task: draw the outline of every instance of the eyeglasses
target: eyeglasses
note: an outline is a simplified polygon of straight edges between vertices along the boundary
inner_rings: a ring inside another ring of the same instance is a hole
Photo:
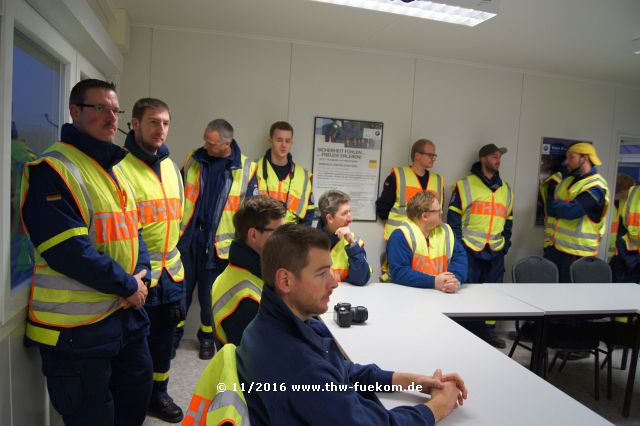
[[[425,155],[435,160],[436,159],[438,155],[434,153],[419,152],[420,154]]]
[[[120,109],[119,107],[109,107],[105,105],[99,104],[87,104],[81,103],[83,104],[75,104],[81,108],[85,107],[94,108],[97,113],[100,114],[106,114],[110,112],[117,116],[125,113],[125,111]]]
[[[272,232],[276,230],[275,228],[266,227],[260,226],[254,228],[261,232]]]

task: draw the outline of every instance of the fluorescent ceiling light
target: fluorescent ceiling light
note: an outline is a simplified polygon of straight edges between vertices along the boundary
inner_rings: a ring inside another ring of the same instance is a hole
[[[640,38],[635,38],[637,39],[632,40],[632,50],[634,54],[640,54]]]
[[[499,0],[439,0],[435,1],[425,0],[311,0],[314,1],[361,8],[445,22],[469,26],[474,26],[497,15]]]

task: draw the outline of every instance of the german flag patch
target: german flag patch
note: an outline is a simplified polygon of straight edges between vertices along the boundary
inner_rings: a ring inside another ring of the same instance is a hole
[[[60,201],[62,198],[60,193],[49,193],[51,194],[46,194],[46,201],[49,202],[53,202]]]

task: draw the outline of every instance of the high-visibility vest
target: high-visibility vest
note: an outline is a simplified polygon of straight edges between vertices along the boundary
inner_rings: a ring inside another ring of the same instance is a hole
[[[430,231],[428,240],[424,235],[420,229],[412,220],[407,219],[399,228],[402,232],[413,253],[412,264],[412,269],[422,273],[435,276],[448,270],[448,265],[453,254],[454,245],[455,241],[453,232],[448,224],[443,224]]]
[[[339,282],[343,282],[347,279],[349,272],[349,258],[345,249],[348,242],[342,237],[334,246],[331,250],[330,254],[332,260],[331,273],[334,279]],[[364,242],[359,237],[352,233],[353,238],[359,246],[364,247]],[[369,265],[370,273],[371,275],[372,273],[371,267]]]
[[[237,373],[236,352],[236,346],[232,344],[226,344],[216,354],[207,366],[201,375],[184,417],[182,426],[216,426],[228,422],[237,426],[250,426],[249,414],[245,398],[241,390],[242,386]]]
[[[263,195],[267,195],[281,202],[286,205],[285,223],[298,223],[301,218],[305,217],[309,205],[310,197],[312,190],[312,174],[307,170],[300,166],[294,164],[292,172],[288,174],[286,178],[280,181],[270,162],[263,156],[257,163],[257,178],[259,194]]]
[[[73,196],[86,226],[68,229],[35,247],[35,265],[29,304],[27,335],[31,340],[55,346],[59,333],[36,325],[38,323],[54,327],[71,328],[96,323],[122,307],[124,301],[118,295],[103,293],[62,274],[49,267],[41,254],[47,250],[75,236],[87,235],[98,251],[109,256],[127,272],[133,274],[138,258],[138,221],[134,193],[118,164],[111,169],[118,183],[92,158],[73,146],[64,142],[54,143],[37,161],[27,164],[21,190],[23,203],[28,191],[30,167],[45,162],[59,174]]]
[[[640,185],[636,185],[629,189],[628,196],[626,203],[620,214],[621,220],[627,230],[627,234],[623,238],[628,251],[638,252],[640,248]]]
[[[247,157],[241,154],[241,167],[230,171],[232,178],[232,182],[223,211],[218,224],[215,235],[215,245],[218,257],[222,259],[228,259],[229,249],[232,241],[235,237],[235,228],[233,224],[233,217],[235,213],[244,199],[248,185],[255,173],[256,169],[256,164],[248,160]],[[181,225],[181,236],[185,231],[193,216],[198,198],[200,194],[201,182],[201,167],[199,162],[193,158],[194,150],[188,154],[184,165],[185,187],[185,193],[184,212]]]
[[[149,253],[151,264],[151,288],[156,286],[163,270],[167,271],[174,282],[184,281],[184,270],[177,245],[180,234],[180,223],[182,218],[183,192],[183,185],[179,169],[171,159],[167,157],[160,164],[161,180],[151,167],[130,152],[120,163],[127,179],[134,189],[138,213],[142,226],[142,236]]]
[[[549,178],[542,184],[541,191],[546,207],[546,193],[549,181],[559,182],[555,188],[554,199],[559,199],[567,202],[575,199],[579,194],[595,187],[603,188],[605,195],[605,204],[600,221],[594,223],[587,214],[577,219],[567,219],[545,216],[545,234],[544,247],[554,246],[559,251],[576,256],[596,256],[601,238],[606,230],[606,214],[609,206],[608,187],[606,181],[597,173],[574,182],[575,178],[572,175],[562,180],[562,176],[559,172]]]
[[[384,236],[385,242],[389,238],[392,232],[407,220],[406,211],[407,202],[417,193],[423,191],[419,179],[411,167],[408,166],[401,168],[392,167],[392,171],[395,175],[396,183],[396,195],[395,202],[389,214],[384,230]],[[441,207],[443,206],[444,184],[444,178],[438,174],[426,170],[429,175],[426,191],[436,193]]]
[[[624,209],[623,200],[621,200],[619,204],[620,209],[613,204],[613,210],[610,228],[609,246],[608,248],[607,259],[610,260],[613,256],[617,254],[617,250],[616,243],[620,220],[620,214]]]
[[[453,206],[449,208],[461,214],[462,226],[462,239],[466,246],[474,251],[481,252],[488,243],[491,250],[495,252],[502,250],[505,244],[503,233],[506,220],[511,217],[513,206],[513,192],[507,183],[503,181],[503,185],[494,192],[484,184],[478,176],[470,175],[456,183],[461,202],[460,210]]]
[[[212,311],[215,335],[220,342],[224,344],[228,342],[226,334],[222,326],[222,322],[228,317],[233,314],[242,300],[248,298],[260,304],[262,290],[264,285],[261,279],[245,269],[229,264],[221,274],[216,279],[212,287]]]

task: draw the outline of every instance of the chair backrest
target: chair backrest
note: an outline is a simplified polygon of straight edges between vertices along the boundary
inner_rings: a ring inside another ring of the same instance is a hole
[[[250,425],[248,410],[237,372],[236,359],[236,347],[232,344],[226,344],[216,354],[204,370],[197,384],[184,419],[183,426],[222,425]]]
[[[594,257],[582,257],[571,264],[570,269],[571,283],[612,283],[612,272],[608,263],[600,258]]]
[[[551,261],[540,256],[533,255],[520,260],[512,267],[512,278],[514,283],[558,283],[559,279],[559,274],[557,266]]]

